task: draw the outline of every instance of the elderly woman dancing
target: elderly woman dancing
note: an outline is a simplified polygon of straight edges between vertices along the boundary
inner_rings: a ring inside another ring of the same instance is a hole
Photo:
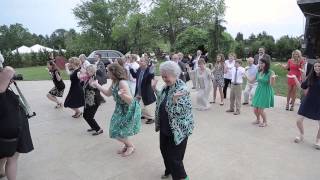
[[[177,63],[170,61],[160,64],[160,73],[165,84],[161,91],[157,91],[156,88],[157,81],[153,81],[152,86],[157,95],[156,116],[156,131],[160,131],[160,149],[164,160],[165,170],[165,174],[161,178],[163,179],[168,178],[171,173],[172,180],[189,179],[184,169],[183,160],[189,135],[191,135],[194,127],[191,99],[190,94],[186,85],[179,77],[181,71]]]

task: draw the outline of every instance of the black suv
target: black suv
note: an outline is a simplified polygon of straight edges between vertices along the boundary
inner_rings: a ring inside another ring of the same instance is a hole
[[[101,54],[101,59],[104,63],[107,66],[110,62],[110,60],[114,61],[116,59],[120,58],[124,56],[121,52],[114,50],[96,50],[94,51],[88,56],[87,60],[91,63],[95,63],[95,55],[98,54],[96,53]]]

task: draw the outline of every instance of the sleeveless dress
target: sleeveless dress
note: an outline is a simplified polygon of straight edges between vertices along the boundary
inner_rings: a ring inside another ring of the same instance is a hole
[[[212,74],[213,74],[214,78],[214,85],[218,86],[219,87],[224,87],[224,66],[222,65],[221,64],[219,68],[219,65],[215,65],[215,68]]]
[[[255,93],[252,103],[252,106],[258,108],[263,108],[261,109],[267,108],[274,107],[274,91],[272,87],[269,82],[271,74],[271,70],[269,70],[269,71],[267,74],[258,72],[256,76],[256,79],[258,83]]]
[[[124,138],[135,135],[140,131],[141,127],[141,108],[139,102],[135,99],[133,99],[130,105],[129,105],[121,99],[121,98],[118,93],[119,89],[119,85],[118,83],[113,85],[112,89],[112,93],[115,103],[116,101],[115,109],[110,122],[109,134],[110,138]]]
[[[0,115],[0,138],[9,139],[18,138],[18,143],[16,151],[11,153],[19,152],[20,153],[28,153],[34,149],[30,132],[28,119],[20,103],[19,98],[13,91],[7,89],[4,93],[0,93],[0,110],[1,108]],[[0,153],[0,159],[7,156]],[[1,149],[6,147],[0,147]]]
[[[60,76],[60,72],[56,70],[53,71],[49,73],[51,74],[54,85],[54,87],[49,91],[49,95],[50,94],[53,96],[59,97],[63,97],[65,86],[65,85],[62,79],[59,82],[56,76],[56,71]]]
[[[304,61],[301,60],[299,63],[300,64],[296,64],[295,65],[294,60],[290,59],[288,61],[288,66],[289,70],[288,75],[296,75],[296,76],[299,81],[303,80],[301,79],[302,73],[299,69],[304,69]],[[294,79],[292,78],[288,78],[288,85],[291,86],[297,85],[296,84],[296,83]]]
[[[312,86],[308,86],[308,82],[306,81],[305,81],[301,84],[301,88],[306,90],[307,88],[308,90],[307,95],[304,97],[302,101],[299,109],[298,114],[310,119],[320,121],[320,93],[319,95],[320,89],[320,77],[317,77]]]
[[[80,68],[76,70],[70,75],[71,84],[69,92],[66,98],[64,103],[64,107],[73,108],[79,108],[83,106],[84,106],[84,95],[83,88],[80,83],[80,81],[77,75],[77,74],[80,70]]]

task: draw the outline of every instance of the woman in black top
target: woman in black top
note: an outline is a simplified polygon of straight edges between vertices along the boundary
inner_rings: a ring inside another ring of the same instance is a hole
[[[9,88],[9,84],[15,72],[11,67],[5,67],[0,73],[0,137],[0,141],[1,145],[0,150],[0,178],[6,176],[10,180],[16,179],[17,170],[17,166],[19,153],[27,153],[33,150],[33,145],[30,133],[29,128],[28,120],[25,112],[23,109],[18,96]],[[12,147],[14,148],[9,148],[8,141],[12,142],[12,140],[17,143]]]
[[[98,124],[94,118],[95,115],[99,106],[100,106],[102,99],[100,92],[97,88],[91,87],[90,82],[95,80],[96,68],[94,65],[90,65],[86,67],[86,73],[88,77],[85,79],[87,79],[84,83],[83,87],[85,100],[84,111],[83,116],[84,118],[91,128],[92,129],[88,129],[88,132],[95,131],[92,135],[98,135],[102,133],[103,133],[103,131]]]
[[[320,89],[320,60],[316,61],[312,70],[309,74],[307,78],[303,83],[302,81],[301,87],[304,91],[305,92],[305,96],[302,101],[298,112],[299,117],[297,121],[297,127],[299,131],[300,135],[296,137],[294,141],[297,143],[303,142],[304,138],[304,129],[303,122],[305,118],[307,118],[318,122],[319,126],[316,138],[315,147],[315,148],[320,150],[320,93],[319,95]],[[290,78],[294,78],[296,83],[300,84],[299,80],[298,79],[295,75],[286,75]]]
[[[49,92],[47,95],[48,99],[56,103],[57,105],[56,104],[55,108],[60,108],[62,107],[62,103],[56,98],[59,97],[63,97],[64,89],[65,89],[65,85],[62,79],[59,71],[54,61],[53,60],[49,60],[51,61],[48,61],[47,66],[50,75],[51,75],[54,85],[54,86]]]
[[[66,64],[66,70],[70,77],[71,84],[70,89],[64,103],[64,107],[71,108],[76,113],[71,117],[75,118],[77,118],[81,117],[82,113],[79,109],[80,107],[84,106],[84,95],[83,90],[78,77],[78,73],[80,76],[80,66],[81,62],[77,57],[73,57],[69,59],[69,63]]]

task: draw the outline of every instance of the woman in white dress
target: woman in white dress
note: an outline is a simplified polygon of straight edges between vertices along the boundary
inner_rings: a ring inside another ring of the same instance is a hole
[[[206,63],[204,59],[202,58],[200,58],[198,62],[198,66],[200,66],[194,70],[190,71],[190,73],[195,75],[196,79],[197,97],[197,103],[198,107],[197,109],[201,111],[206,110],[208,110],[210,107],[209,98],[211,90],[213,85],[212,86],[211,70],[206,67]]]

